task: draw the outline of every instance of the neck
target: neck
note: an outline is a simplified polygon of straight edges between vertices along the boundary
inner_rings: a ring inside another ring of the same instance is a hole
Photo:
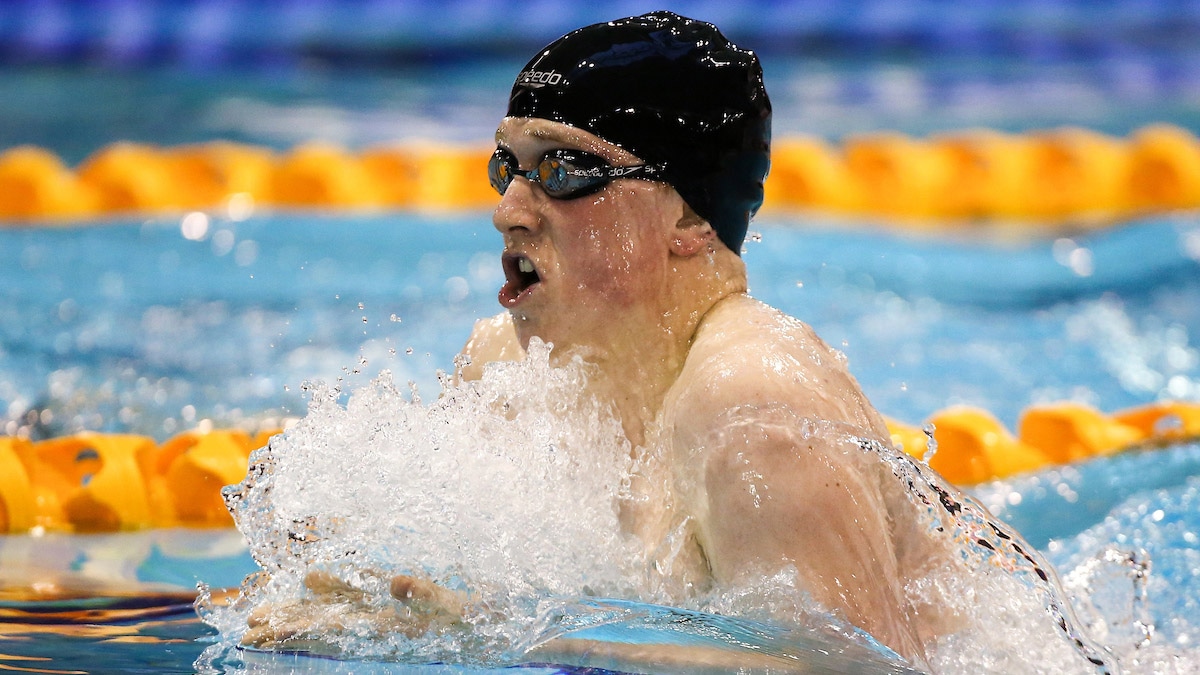
[[[647,426],[658,416],[667,393],[681,372],[699,326],[710,311],[726,298],[746,292],[745,268],[741,259],[722,246],[714,252],[683,258],[674,258],[665,277],[661,303],[641,309],[613,322],[614,330],[601,341],[603,348],[584,348],[585,358],[599,367],[591,387],[594,394],[611,402],[621,420],[627,437],[634,447],[641,446],[645,443]]]

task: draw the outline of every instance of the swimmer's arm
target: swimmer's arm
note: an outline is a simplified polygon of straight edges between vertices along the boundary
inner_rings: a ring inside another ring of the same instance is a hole
[[[396,604],[379,606],[361,589],[326,571],[311,569],[304,580],[308,596],[288,603],[259,605],[249,614],[247,630],[241,640],[241,645],[262,649],[283,649],[327,655],[338,655],[337,637],[344,632],[370,632],[380,636],[391,633],[399,633],[412,637],[431,631],[443,631],[466,627],[465,616],[471,600],[467,594],[447,589],[427,579],[406,575],[391,577],[389,591]]]
[[[643,672],[648,668],[654,668],[656,672],[685,672],[691,675],[710,675],[747,672],[776,673],[811,673],[808,665],[783,658],[741,650],[736,651],[697,645],[643,644],[600,641],[580,638],[558,637],[525,653],[523,661],[535,663],[551,663],[616,671]]]
[[[925,658],[911,621],[905,614],[901,579],[892,545],[886,506],[877,490],[840,445],[816,435],[801,435],[793,426],[749,423],[722,428],[720,446],[707,449],[702,477],[706,516],[700,524],[700,541],[717,582],[736,583],[794,565],[800,586],[824,606],[842,614],[899,653],[919,663]]]
[[[466,382],[481,378],[485,364],[497,361],[515,361],[523,358],[524,352],[520,347],[510,313],[504,312],[493,317],[476,321],[471,335],[463,349],[458,360],[459,364],[458,377]]]
[[[822,431],[808,420],[827,420],[839,430],[872,440],[879,435],[871,415],[862,413],[858,400],[862,395],[834,361],[829,365],[815,340],[778,339],[783,328],[772,324],[757,333],[748,345],[731,345],[723,337],[737,328],[725,326],[710,339],[697,341],[669,402],[672,444],[685,477],[680,487],[689,511],[697,517],[697,535],[716,582],[726,585],[795,567],[797,583],[823,606],[839,612],[901,654],[919,660],[921,653],[905,609],[887,508],[875,474],[866,475],[861,449],[831,430]]]

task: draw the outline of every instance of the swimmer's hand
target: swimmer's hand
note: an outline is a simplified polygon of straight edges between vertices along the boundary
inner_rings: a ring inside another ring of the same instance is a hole
[[[399,575],[392,578],[390,585],[390,595],[408,609],[410,613],[423,617],[426,626],[417,633],[423,633],[430,627],[446,627],[462,624],[469,597],[464,593],[450,590],[427,579],[406,575]]]
[[[333,655],[340,652],[336,638],[349,634],[370,638],[399,633],[409,637],[466,627],[464,619],[469,599],[467,594],[449,590],[426,579],[405,575],[395,576],[390,583],[390,594],[397,602],[382,607],[371,603],[367,593],[326,571],[309,571],[304,580],[305,585],[312,593],[312,597],[279,605],[266,605],[256,608],[248,618],[249,628],[241,640],[241,645],[264,649],[282,649]]]

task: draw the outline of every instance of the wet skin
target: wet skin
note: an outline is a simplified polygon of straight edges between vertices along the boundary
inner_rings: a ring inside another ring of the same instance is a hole
[[[587,393],[611,403],[643,468],[633,481],[634,498],[621,505],[621,525],[654,552],[668,535],[681,533],[687,541],[678,555],[661,565],[669,586],[685,594],[719,584],[745,583],[784,571],[795,574],[797,586],[919,666],[927,666],[923,642],[940,631],[937,612],[905,601],[904,582],[948,554],[923,535],[914,513],[882,466],[841,435],[888,444],[887,428],[847,370],[842,356],[825,345],[808,326],[747,296],[744,264],[666,183],[620,178],[594,194],[571,200],[553,200],[536,185],[518,175],[503,196],[492,221],[504,240],[505,283],[497,295],[506,312],[478,322],[464,350],[460,378],[477,379],[488,362],[520,359],[533,336],[554,345],[554,360],[579,355],[594,366]],[[626,151],[584,131],[543,119],[505,118],[497,131],[497,145],[511,152],[526,172],[550,149],[565,148],[591,152],[620,167],[640,163]],[[463,600],[406,577],[391,586],[406,610],[381,618],[381,631],[458,625]],[[255,614],[248,644],[278,644],[280,636],[313,636],[320,627],[304,627],[303,611]],[[346,601],[344,589],[322,576],[309,581],[315,592]],[[413,602],[405,589],[416,588],[427,601]]]
[[[537,185],[520,176],[509,186],[493,216],[494,227],[503,235],[505,248],[502,259],[508,281],[499,292],[500,304],[509,310],[522,348],[535,335],[565,351],[581,347],[608,349],[627,340],[624,320],[655,323],[664,310],[671,278],[668,231],[648,225],[660,221],[678,222],[685,205],[672,188],[662,183],[633,179],[617,180],[601,191],[575,199],[552,199]],[[559,148],[579,149],[600,156],[616,167],[640,164],[634,155],[578,129],[543,121],[506,118],[497,134],[497,144],[513,153],[523,170],[533,167],[546,151]],[[515,269],[522,258],[531,262],[539,282],[527,287]]]
[[[465,351],[471,363],[462,376],[477,377],[486,361],[520,358],[532,335],[555,345],[555,354],[579,354],[599,367],[591,392],[612,400],[633,446],[658,443],[662,465],[637,504],[623,508],[622,522],[653,549],[680,519],[688,520],[694,547],[675,568],[691,587],[748,580],[793,566],[801,588],[919,665],[926,663],[922,638],[938,632],[936,611],[906,605],[904,579],[945,555],[943,548],[921,536],[910,505],[888,485],[890,479],[878,460],[865,461],[860,449],[829,434],[812,433],[810,424],[832,424],[858,438],[890,444],[886,426],[848,372],[842,356],[825,345],[808,326],[747,296],[743,261],[717,240],[710,226],[690,212],[671,187],[642,180],[619,180],[594,195],[575,200],[552,200],[536,185],[518,176],[495,211],[494,225],[504,235],[506,260],[526,255],[537,270],[538,283],[527,289],[516,265],[506,261],[506,283],[498,297],[509,312],[478,323]],[[583,149],[623,166],[639,163],[624,150],[584,131],[541,119],[505,118],[497,133],[498,145],[511,151],[526,171],[550,148]]]

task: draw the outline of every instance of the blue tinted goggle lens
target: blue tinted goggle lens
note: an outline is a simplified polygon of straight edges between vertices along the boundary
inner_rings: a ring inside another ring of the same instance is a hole
[[[502,196],[516,176],[520,175],[533,182],[539,183],[548,196],[558,199],[572,199],[597,191],[616,178],[628,177],[654,180],[662,170],[661,166],[638,165],[631,167],[614,167],[598,156],[585,152],[562,149],[547,152],[532,171],[521,171],[515,158],[508,150],[496,149],[489,162],[489,179],[492,186]]]

